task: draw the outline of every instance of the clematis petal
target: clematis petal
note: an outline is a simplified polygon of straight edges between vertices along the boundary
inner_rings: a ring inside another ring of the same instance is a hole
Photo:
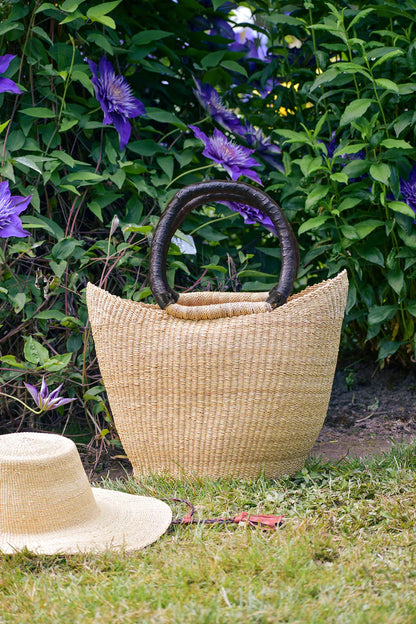
[[[30,235],[29,231],[24,230],[21,221],[16,217],[12,216],[9,224],[4,226],[0,230],[0,238],[7,238],[11,236],[20,237],[25,237]]]
[[[50,400],[55,400],[53,399],[59,398],[59,393],[63,385],[62,383],[59,387],[54,390],[50,392],[49,396]]]
[[[7,55],[0,56],[0,73],[4,73],[8,68],[11,62],[15,57],[16,59],[16,55],[10,54],[5,54]]]
[[[9,78],[1,77],[0,78],[0,93],[5,93],[3,92],[19,94],[23,93],[23,91],[18,87],[14,81]]]
[[[114,125],[119,135],[120,150],[123,151],[125,148],[129,140],[131,132],[131,128],[130,124],[127,120],[123,120],[120,116],[114,119]]]
[[[146,114],[146,112],[145,108],[143,104],[140,100],[136,98],[132,98],[129,109],[130,112],[128,117],[133,118],[138,116],[142,116]]]
[[[41,398],[45,400],[46,399],[47,399],[49,393],[47,384],[46,383],[44,376],[42,379],[41,389],[39,394]]]
[[[106,56],[102,56],[99,62],[99,66],[98,66],[101,77],[104,75],[102,74],[109,73],[114,74],[113,66],[112,66],[111,62],[107,60]]]
[[[27,383],[24,384],[24,385],[31,395],[36,404],[37,405],[38,405],[39,393],[37,389],[32,385]]]
[[[205,143],[208,143],[209,141],[207,135],[196,126],[192,125],[191,125],[188,127],[192,130],[193,130],[195,137],[201,140]]]
[[[89,67],[95,78],[98,78],[97,68],[97,64],[93,61],[89,60],[87,60]]]
[[[33,195],[30,195],[25,197],[21,196],[11,196],[10,199],[10,205],[13,209],[14,214],[17,215],[26,210],[31,201]]]
[[[11,197],[11,195],[9,187],[9,182],[7,181],[3,181],[5,182],[0,182],[0,200],[2,201],[9,202]]]
[[[249,169],[243,168],[245,169],[241,169],[241,174],[239,175],[244,175],[249,178],[253,180],[263,186],[263,184],[261,180],[256,172]],[[258,163],[255,164],[258,165]],[[251,165],[254,166],[256,165]]]

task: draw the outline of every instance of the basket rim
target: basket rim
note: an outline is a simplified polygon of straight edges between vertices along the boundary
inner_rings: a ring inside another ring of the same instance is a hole
[[[347,270],[344,269],[336,275],[316,284],[308,285],[301,291],[290,296],[284,305],[274,309],[265,304],[262,308],[257,309],[249,314],[245,313],[244,316],[257,317],[266,313],[278,317],[293,308],[305,303],[312,297],[329,288],[333,288],[337,285],[345,281],[345,285],[348,286],[348,279]],[[87,287],[87,291],[97,290],[109,297],[117,299],[124,304],[130,306],[132,310],[149,311],[174,320],[181,320],[188,323],[190,319],[183,319],[170,315],[157,304],[150,304],[125,298],[115,295],[100,287],[88,282]],[[269,291],[246,292],[248,297],[253,294],[257,296],[263,295],[267,297]],[[238,315],[232,314],[218,316],[216,320],[238,318]],[[225,305],[222,303],[208,305],[213,308]],[[228,303],[227,306],[240,305],[242,304]],[[183,306],[190,308],[197,308],[198,306]],[[258,301],[259,305],[264,302]],[[249,297],[246,301],[250,302]],[[199,306],[199,308],[208,306]],[[209,321],[213,319],[205,319]]]

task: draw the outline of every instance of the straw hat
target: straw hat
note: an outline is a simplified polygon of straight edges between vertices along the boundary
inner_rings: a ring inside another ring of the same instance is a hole
[[[119,549],[128,551],[140,549],[152,543],[166,531],[171,522],[172,514],[168,505],[157,499],[91,487],[88,480],[75,445],[71,440],[55,434],[35,433],[14,433],[0,436],[0,552],[13,553],[26,547],[30,550],[40,554],[91,552],[109,549]]]

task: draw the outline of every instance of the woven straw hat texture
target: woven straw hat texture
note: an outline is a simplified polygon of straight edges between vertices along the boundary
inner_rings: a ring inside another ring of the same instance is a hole
[[[293,473],[302,466],[316,439],[326,416],[335,369],[348,287],[347,275],[344,271],[337,276],[291,297],[286,304],[272,311],[265,308],[260,312],[235,314],[241,296],[217,296],[210,302],[224,304],[232,310],[229,316],[196,321],[176,318],[157,306],[121,299],[89,283],[87,289],[87,303],[100,368],[119,436],[136,475],[147,473],[162,473],[217,477],[224,476],[254,477],[263,472],[268,478]],[[202,303],[209,308],[211,294],[200,294]],[[178,302],[182,307],[194,303],[185,297]],[[250,302],[251,293],[244,293],[245,300]],[[257,302],[259,293],[252,298]]]
[[[59,435],[42,433],[15,433],[0,436],[0,552],[13,553],[26,548],[40,554],[72,553],[102,551],[107,549],[136,550],[149,545],[161,536],[171,523],[172,514],[168,505],[157,499],[132,495],[120,492],[91,487],[74,443],[70,440]]]

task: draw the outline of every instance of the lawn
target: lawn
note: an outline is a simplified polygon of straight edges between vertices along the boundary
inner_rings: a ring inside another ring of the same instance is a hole
[[[104,481],[105,487],[167,499],[174,497],[190,499],[196,506],[198,517],[232,516],[243,510],[261,513],[286,514],[286,521],[278,531],[267,532],[239,525],[214,525],[173,526],[158,542],[141,552],[120,555],[108,552],[98,556],[35,556],[29,553],[1,557],[0,580],[1,623],[38,624],[53,622],[90,623],[194,624],[263,623],[294,623],[403,624],[416,622],[416,536],[415,532],[416,450],[415,446],[397,446],[388,454],[366,461],[352,460],[336,466],[313,462],[294,477],[280,480],[178,480],[156,477],[136,481]],[[173,502],[175,516],[183,516],[187,509]]]

